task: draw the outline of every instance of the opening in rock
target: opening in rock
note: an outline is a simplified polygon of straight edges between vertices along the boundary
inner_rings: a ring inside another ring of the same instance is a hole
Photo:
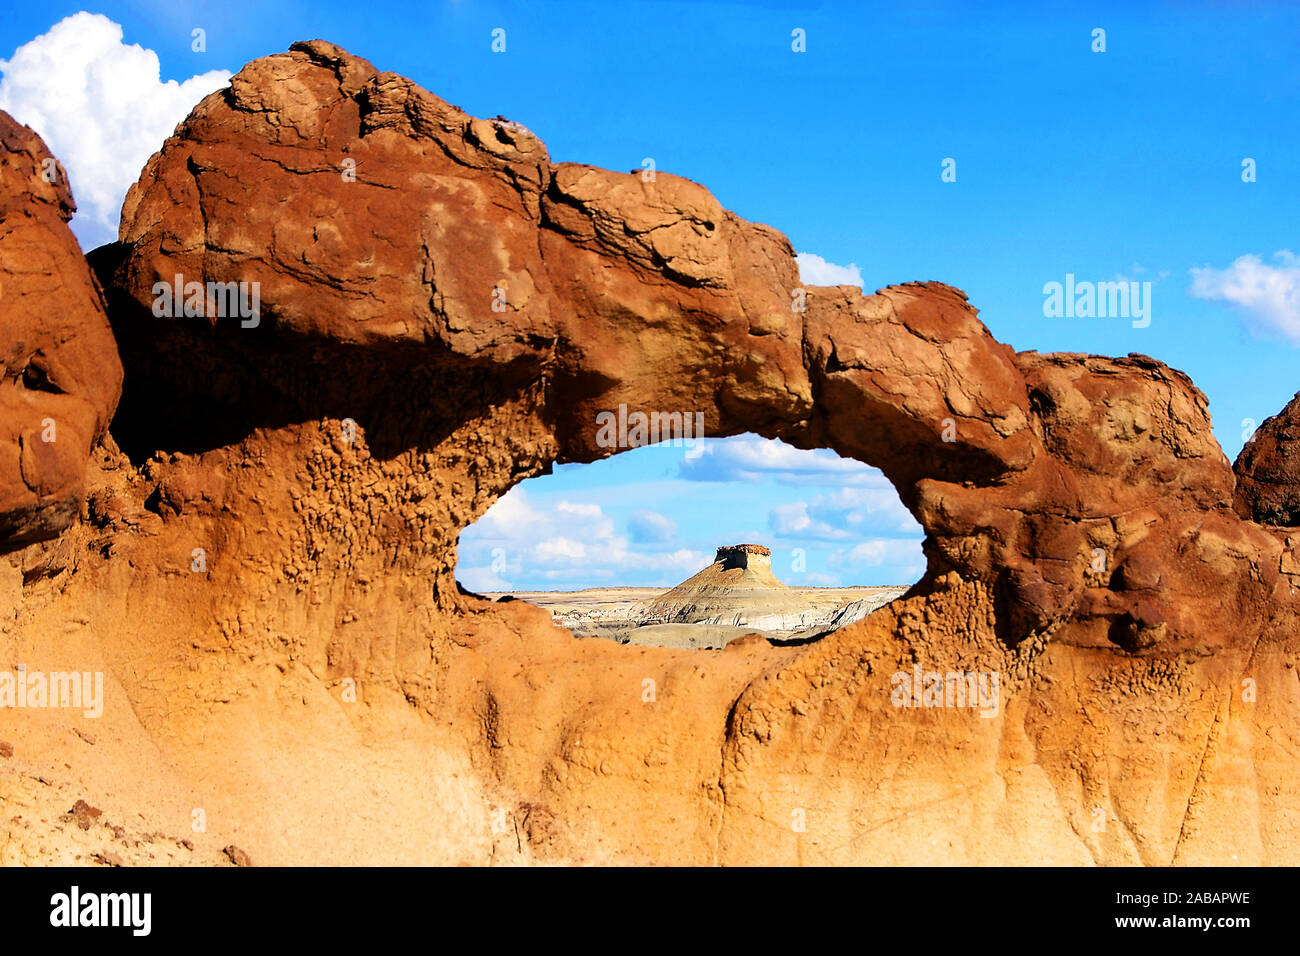
[[[802,642],[851,623],[905,592],[924,573],[923,532],[883,473],[825,449],[802,451],[780,442],[748,434],[724,439],[702,439],[685,448],[665,444],[637,448],[591,464],[569,464],[515,486],[460,537],[457,579],[464,588],[494,599],[510,597],[537,604],[580,637],[603,637],[626,643],[715,649],[755,631],[776,642]]]

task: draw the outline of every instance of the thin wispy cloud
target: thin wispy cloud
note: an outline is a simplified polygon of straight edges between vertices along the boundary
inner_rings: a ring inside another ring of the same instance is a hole
[[[842,458],[827,449],[806,450],[798,449],[777,440],[767,440],[751,434],[699,444],[695,450],[697,454],[682,463],[680,475],[683,479],[695,481],[753,481],[767,478],[783,484],[800,484],[869,485],[884,480],[879,471],[859,461]]]

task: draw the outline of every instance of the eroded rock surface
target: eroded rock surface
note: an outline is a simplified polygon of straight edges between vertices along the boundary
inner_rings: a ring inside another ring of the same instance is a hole
[[[0,111],[0,549],[55,536],[76,518],[83,497],[86,466],[92,445],[104,436],[120,395],[122,372],[98,289],[67,223],[76,209],[65,172],[32,130]]]
[[[1278,414],[1267,419],[1255,432],[1240,453],[1234,467],[1237,480],[1235,504],[1241,516],[1269,526],[1294,528],[1300,525],[1300,403],[1299,393]]]
[[[472,516],[520,476],[549,462],[602,458],[595,417],[615,408],[701,412],[711,436],[750,431],[859,458],[883,469],[929,535],[930,579],[951,569],[987,585],[999,603],[999,629],[1008,644],[1067,621],[1081,624],[1097,639],[1133,644],[1197,645],[1217,639],[1196,624],[1205,587],[1243,611],[1265,599],[1276,582],[1272,539],[1236,521],[1231,511],[1233,473],[1211,434],[1205,399],[1186,377],[1151,359],[1019,355],[993,339],[961,292],[935,283],[894,287],[868,297],[847,288],[801,290],[791,248],[782,235],[729,214],[700,186],[667,173],[646,177],[549,162],[544,146],[517,123],[475,120],[410,82],[317,41],[251,64],[223,91],[207,98],[149,165],[126,201],[119,249],[102,256],[105,277],[127,301],[116,320],[140,405],[124,418],[122,443],[148,406],[147,435],[185,450],[205,451],[257,428],[351,417],[385,460],[436,444],[466,421],[515,401],[529,425],[498,436],[515,468],[484,483]],[[202,283],[258,283],[264,311],[255,330],[226,318],[211,323],[153,319],[154,287],[178,276]],[[454,542],[428,527],[404,529],[403,540],[425,543],[441,594],[453,593]],[[1232,557],[1200,555],[1191,536],[1209,520],[1218,538],[1238,538]],[[155,422],[164,395],[176,419],[168,436]],[[1147,566],[1154,550],[1164,566],[1158,590]],[[204,418],[216,418],[227,433],[204,433]],[[171,357],[179,352],[204,365],[201,373]]]
[[[1282,539],[1234,511],[1234,474],[1211,433],[1206,399],[1185,376],[1148,357],[1019,354],[993,339],[962,292],[932,281],[882,289],[802,288],[787,239],[724,210],[704,187],[661,171],[653,179],[549,161],[544,145],[516,122],[474,119],[417,86],[318,40],[254,62],[201,104],[150,162],[125,202],[119,243],[94,253],[127,376],[111,443],[97,452],[86,518],[63,538],[83,558],[73,571],[31,580],[13,563],[0,581],[11,653],[54,667],[62,654],[92,659],[111,674],[106,740],[139,753],[116,784],[142,791],[154,766],[166,766],[158,807],[207,807],[217,845],[240,845],[259,863],[460,861],[1278,863],[1300,858],[1300,807],[1288,787],[1297,769],[1296,617]],[[576,641],[535,607],[468,596],[454,584],[457,535],[512,485],[559,462],[606,457],[597,416],[619,408],[703,415],[709,436],[753,432],[804,447],[824,446],[882,468],[926,532],[927,573],[908,597],[820,641],[790,648],[744,638],[715,653]],[[914,672],[998,674],[994,706],[913,707],[897,680]],[[215,315],[208,283],[257,283],[258,315]],[[199,317],[158,315],[159,296],[179,279],[200,284]],[[67,727],[52,719],[27,738],[54,751]]]

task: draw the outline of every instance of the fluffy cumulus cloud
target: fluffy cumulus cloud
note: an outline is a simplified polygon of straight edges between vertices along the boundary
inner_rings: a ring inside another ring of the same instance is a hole
[[[1274,253],[1272,266],[1256,255],[1242,255],[1224,270],[1205,267],[1191,269],[1192,281],[1190,292],[1196,297],[1227,302],[1236,308],[1253,332],[1280,336],[1293,344],[1300,345],[1300,257],[1286,249]]]
[[[65,167],[79,208],[72,227],[86,249],[115,239],[122,201],[150,157],[203,97],[225,85],[232,74],[216,69],[182,81],[162,80],[158,54],[135,44],[124,44],[122,27],[103,15],[80,12],[60,21],[46,33],[19,47],[8,60],[0,60],[0,108],[35,130]]]
[[[535,502],[523,487],[516,486],[494,504],[479,522],[462,532],[457,576],[463,585],[475,591],[495,591],[582,588],[635,580],[646,584],[674,584],[709,564],[713,556],[687,547],[668,550],[649,547],[633,548],[600,505],[567,500]],[[671,520],[644,510],[645,526],[662,535]],[[641,544],[662,543],[666,538]]]
[[[783,484],[803,484],[868,485],[885,479],[878,470],[852,459],[845,459],[826,449],[804,450],[795,448],[777,440],[767,440],[751,434],[732,438],[700,442],[682,464],[681,477],[688,480],[705,481],[737,481],[748,482],[769,478]]]
[[[919,578],[925,567],[922,546],[924,531],[906,509],[882,474],[868,486],[841,488],[814,495],[810,499],[776,505],[769,511],[769,526],[774,538],[774,568],[778,552],[805,555],[793,568],[788,583],[827,586],[886,584],[906,584]]]
[[[794,536],[803,534],[812,526],[812,520],[808,513],[807,502],[795,502],[775,506],[771,513],[771,527],[777,534],[787,536]]]
[[[808,253],[798,253],[796,258],[800,274],[800,281],[810,286],[829,286],[850,285],[862,287],[863,280],[858,267],[854,263],[844,266],[829,262],[819,255]]]
[[[571,539],[562,535],[557,535],[536,543],[533,547],[533,556],[548,564],[585,559],[587,555],[586,547],[583,541]]]

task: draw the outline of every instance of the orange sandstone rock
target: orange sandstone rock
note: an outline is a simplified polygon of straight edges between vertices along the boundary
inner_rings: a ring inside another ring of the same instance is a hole
[[[86,465],[92,446],[105,434],[120,393],[122,372],[97,285],[67,224],[75,209],[65,172],[32,130],[0,111],[0,548],[53,537],[75,519],[83,496]]]

